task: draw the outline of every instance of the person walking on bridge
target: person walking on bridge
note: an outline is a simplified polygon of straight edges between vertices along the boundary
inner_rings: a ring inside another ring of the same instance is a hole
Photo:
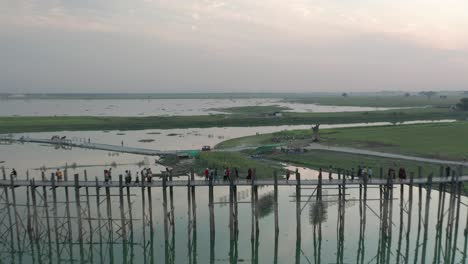
[[[250,168],[248,168],[248,171],[246,179],[250,180],[251,178],[252,180],[252,169]]]

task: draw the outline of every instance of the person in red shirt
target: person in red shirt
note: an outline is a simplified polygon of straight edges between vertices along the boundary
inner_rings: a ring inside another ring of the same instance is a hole
[[[209,176],[209,170],[207,167],[204,171],[205,180],[208,180]]]

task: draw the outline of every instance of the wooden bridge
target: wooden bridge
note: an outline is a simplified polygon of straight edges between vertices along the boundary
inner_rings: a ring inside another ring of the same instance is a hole
[[[451,183],[455,180],[451,177],[418,178],[401,180],[375,179],[370,179],[366,181],[359,179],[352,180],[346,179],[318,180],[320,179],[295,180],[275,179],[259,179],[253,180],[240,179],[231,181],[215,180],[191,180],[189,176],[188,180],[153,180],[150,182],[133,182],[126,184],[125,182],[115,181],[108,182],[96,180],[92,181],[87,181],[75,180],[71,181],[41,180],[40,181],[21,179],[6,179],[0,180],[0,186],[27,187],[35,186],[36,187],[88,187],[111,188],[134,187],[207,187],[211,186],[215,187],[238,186],[298,186],[316,186],[320,185],[327,186],[334,186],[336,187],[344,185],[358,186],[360,185],[381,186],[391,184],[403,184],[408,185],[412,184],[417,185],[438,184]],[[457,182],[468,182],[468,175],[457,177]]]
[[[272,199],[272,208],[274,218],[275,251],[277,255],[279,231],[279,212],[278,193],[279,186],[295,186],[294,200],[296,215],[296,260],[301,256],[301,214],[306,204],[314,202],[319,207],[330,201],[327,197],[332,195],[336,197],[338,246],[337,263],[343,263],[345,216],[346,202],[358,202],[360,215],[359,249],[364,245],[366,225],[366,207],[380,219],[379,242],[382,246],[378,256],[383,255],[382,259],[390,258],[391,236],[393,224],[393,193],[396,185],[400,186],[400,223],[405,216],[409,228],[412,221],[418,223],[417,246],[417,250],[421,247],[421,263],[426,263],[426,249],[429,233],[436,232],[436,244],[441,235],[442,224],[437,224],[435,230],[428,226],[430,214],[431,190],[433,184],[438,184],[441,191],[438,199],[437,216],[437,223],[441,223],[447,209],[448,218],[446,231],[447,239],[443,259],[444,263],[452,263],[457,254],[457,233],[458,223],[465,221],[460,214],[462,184],[468,181],[468,176],[462,176],[461,170],[448,177],[422,177],[420,169],[417,177],[401,180],[379,178],[350,180],[343,176],[338,179],[302,179],[298,173],[295,180],[280,179],[275,172],[269,179],[258,178],[253,174],[253,180],[237,179],[229,181],[195,180],[193,169],[186,180],[174,180],[170,172],[157,181],[125,184],[121,175],[116,181],[107,183],[97,179],[89,180],[85,170],[84,175],[74,174],[70,180],[66,169],[64,173],[64,181],[58,181],[53,177],[48,181],[43,172],[40,180],[32,179],[17,179],[12,176],[8,180],[4,168],[0,182],[0,208],[6,219],[0,227],[0,241],[10,241],[4,245],[12,260],[19,256],[18,263],[22,263],[21,255],[16,252],[30,252],[33,258],[37,255],[40,260],[55,258],[59,260],[68,255],[70,262],[84,263],[95,250],[86,246],[95,244],[100,246],[99,253],[100,263],[104,263],[102,253],[104,252],[103,245],[107,245],[109,258],[114,258],[113,248],[122,243],[122,260],[132,259],[133,234],[138,231],[133,224],[141,220],[143,239],[143,255],[147,263],[154,263],[152,238],[155,232],[152,191],[156,187],[162,191],[162,222],[164,237],[165,263],[172,264],[175,233],[174,188],[187,188],[187,198],[188,240],[192,241],[196,240],[197,219],[196,188],[207,186],[209,191],[200,193],[208,196],[210,242],[209,263],[215,263],[215,214],[214,189],[223,187],[228,189],[228,199],[224,203],[229,205],[229,225],[231,246],[237,243],[239,228],[238,204],[250,203],[251,211],[251,233],[252,255],[258,260],[260,204],[258,189],[262,186],[273,186]],[[133,209],[134,204],[131,200],[135,193],[141,191],[141,200],[136,204],[142,208],[141,216],[135,215]],[[237,187],[242,186],[250,191],[250,202],[239,201]],[[349,188],[359,188],[359,199],[347,199],[347,193]],[[379,188],[380,199],[368,199],[368,188]],[[26,204],[17,203],[17,192],[26,192]],[[413,202],[413,186],[419,186],[414,190],[417,209],[414,214],[418,219],[412,220]],[[367,202],[378,200],[380,209],[376,212],[369,207]],[[407,206],[403,206],[404,186],[409,184]],[[465,229],[465,244],[464,257],[467,252],[468,220]],[[335,189],[337,194],[322,194],[322,189]],[[449,208],[444,208],[446,192],[450,200]],[[314,190],[311,194],[300,195],[302,190]],[[316,229],[321,230],[321,224],[314,225],[314,243]],[[76,251],[75,246],[79,246],[79,256],[73,255]],[[21,210],[25,211],[25,222],[21,217]],[[406,228],[406,238],[409,239],[410,229]],[[104,241],[105,237],[110,237],[108,244]],[[105,213],[101,213],[101,207],[105,207]],[[117,218],[113,210],[120,212]],[[413,255],[406,250],[405,256]],[[95,197],[95,206],[90,202]],[[421,186],[427,188],[423,193]],[[309,197],[306,202],[302,197]],[[93,242],[98,237],[99,243]],[[116,190],[112,195],[110,189]],[[403,233],[400,227],[400,238]],[[24,238],[30,242],[24,243]],[[230,253],[230,258],[236,255]]]

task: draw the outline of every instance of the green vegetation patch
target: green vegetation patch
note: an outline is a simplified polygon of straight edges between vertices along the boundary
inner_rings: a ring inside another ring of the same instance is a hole
[[[195,167],[200,176],[205,168],[218,168],[218,176],[223,176],[223,170],[227,165],[231,170],[234,174],[234,168],[238,169],[240,178],[245,178],[247,174],[248,168],[256,169],[258,178],[271,178],[273,174],[274,170],[280,169],[280,166],[275,164],[271,164],[261,160],[253,159],[246,153],[236,152],[201,152],[199,156],[195,160]]]
[[[373,127],[366,127],[339,129],[329,129],[321,131],[321,137],[323,142],[333,145],[346,146],[392,153],[397,153],[441,159],[457,160],[461,161],[468,157],[468,136],[468,122],[454,122],[452,123],[440,123]]]
[[[464,96],[460,95],[450,95],[446,97],[442,96],[436,94],[430,98],[418,95],[406,96],[403,94],[399,96],[341,96],[315,97],[288,99],[285,101],[291,102],[315,104],[327,105],[344,106],[380,107],[419,107],[426,106],[443,107],[447,108],[452,106],[459,102],[459,100]]]
[[[468,117],[468,113],[459,111],[452,111],[445,109],[423,108],[425,109],[414,109],[362,112],[326,113],[307,113],[285,112],[279,117],[269,117],[253,115],[227,115],[189,116],[165,116],[143,117],[99,117],[87,116],[37,117],[0,117],[0,134],[35,132],[66,131],[118,130],[122,131],[127,130],[162,129],[189,128],[224,127],[269,126],[285,125],[330,124],[341,124],[375,122],[390,122],[395,123],[407,121],[451,119],[466,120]]]
[[[245,106],[239,107],[217,108],[213,108],[208,110],[234,114],[247,115],[265,115],[272,114],[276,112],[280,112],[288,110],[292,110],[291,108],[279,106],[277,105],[271,105],[267,106]]]

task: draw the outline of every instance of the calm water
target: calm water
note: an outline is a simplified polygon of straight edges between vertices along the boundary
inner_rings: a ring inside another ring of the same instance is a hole
[[[168,115],[183,115],[187,116],[196,115],[206,115],[220,113],[209,109],[214,108],[221,108],[247,106],[262,106],[277,105],[291,108],[295,112],[338,112],[365,111],[386,110],[391,108],[359,107],[333,106],[326,106],[309,104],[291,103],[282,102],[277,99],[154,99],[150,100],[0,100],[0,116],[92,116],[145,116]]]

